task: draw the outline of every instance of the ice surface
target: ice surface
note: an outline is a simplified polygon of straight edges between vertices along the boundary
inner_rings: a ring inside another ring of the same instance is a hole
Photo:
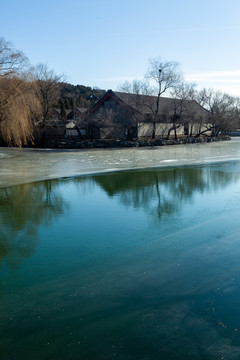
[[[232,141],[204,144],[179,145],[162,147],[115,149],[97,150],[93,149],[89,150],[64,150],[25,149],[7,148],[0,148],[0,187],[8,186],[40,180],[89,174],[121,170],[155,167],[167,167],[213,163],[232,160],[240,160],[240,138],[233,138]]]

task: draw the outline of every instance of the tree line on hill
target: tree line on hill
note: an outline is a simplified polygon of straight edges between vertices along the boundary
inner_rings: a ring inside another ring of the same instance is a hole
[[[96,88],[92,88],[87,86],[81,85],[74,85],[64,82],[59,82],[58,86],[59,88],[59,96],[55,104],[54,103],[55,107],[64,111],[67,110],[72,109],[75,107],[84,108],[88,108],[92,105],[93,101],[95,101],[99,98],[104,94],[105,90],[101,90]]]
[[[40,127],[44,129],[52,117],[53,108],[59,109],[62,117],[66,118],[66,111],[76,107],[83,108],[90,108],[106,91],[81,85],[72,85],[64,82],[62,76],[58,75],[45,64],[39,64],[33,68],[26,57],[21,51],[14,48],[11,43],[0,37],[0,144],[11,146],[21,146],[29,144],[34,144],[36,136],[36,129]],[[159,58],[149,59],[149,68],[143,81],[126,82],[120,87],[121,91],[138,95],[150,95],[155,97],[154,105],[149,108],[153,125],[153,139],[154,137],[155,125],[159,121],[158,113],[161,97],[166,94],[179,100],[171,121],[176,132],[183,109],[181,105],[186,100],[195,100],[208,111],[209,119],[215,132],[226,132],[232,129],[239,128],[239,119],[240,99],[221,92],[210,89],[197,90],[195,84],[186,83],[179,68],[179,64],[173,61],[163,61]]]

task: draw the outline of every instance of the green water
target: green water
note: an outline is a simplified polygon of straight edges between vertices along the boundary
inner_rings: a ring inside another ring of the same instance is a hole
[[[0,360],[90,359],[240,359],[240,163],[236,161],[213,165],[119,172],[102,175],[39,182],[0,189]]]

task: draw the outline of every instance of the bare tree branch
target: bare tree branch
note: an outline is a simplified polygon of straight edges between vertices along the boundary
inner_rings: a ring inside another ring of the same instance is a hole
[[[19,73],[25,70],[29,67],[29,63],[27,58],[22,52],[18,50],[13,48],[11,43],[3,39],[5,38],[0,38],[0,76],[11,76],[15,74]]]

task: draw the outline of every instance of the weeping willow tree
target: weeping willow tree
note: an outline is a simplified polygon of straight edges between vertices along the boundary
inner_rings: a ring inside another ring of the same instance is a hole
[[[34,120],[38,115],[40,111],[40,106],[38,98],[36,96],[35,83],[31,81],[28,81],[15,77],[10,78],[2,77],[0,79],[0,134],[3,141],[10,146],[23,146],[33,142],[33,138]]]
[[[36,82],[31,79],[28,74],[29,67],[27,58],[19,51],[13,48],[10,43],[1,38],[0,39],[0,141],[2,141],[9,146],[20,146],[33,142],[33,130],[34,120],[40,112],[40,104],[36,90]]]

